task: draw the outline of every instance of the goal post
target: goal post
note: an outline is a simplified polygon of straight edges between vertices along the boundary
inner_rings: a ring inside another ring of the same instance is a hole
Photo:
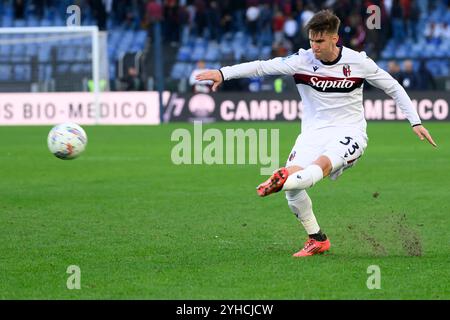
[[[100,32],[97,26],[69,26],[65,27],[26,27],[0,28],[0,92],[92,92],[97,114],[100,95],[102,91],[109,91],[109,69],[107,43],[107,32]]]

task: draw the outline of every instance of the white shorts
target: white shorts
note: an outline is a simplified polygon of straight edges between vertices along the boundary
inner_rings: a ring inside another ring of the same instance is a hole
[[[353,128],[337,127],[332,127],[314,130],[300,134],[298,137],[286,163],[286,167],[296,165],[305,168],[314,162],[318,158],[323,155],[327,156],[331,161],[333,166],[330,178],[334,180],[338,178],[344,170],[353,166],[362,155],[367,147],[367,137],[365,133]]]

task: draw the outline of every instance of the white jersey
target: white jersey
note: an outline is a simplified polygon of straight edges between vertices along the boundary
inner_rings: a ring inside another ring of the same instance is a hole
[[[358,52],[343,46],[338,57],[334,62],[323,62],[315,58],[311,49],[307,50],[301,49],[297,53],[287,57],[281,57],[265,61],[256,61],[220,68],[224,80],[238,78],[271,75],[289,75],[293,76],[302,99],[303,108],[302,125],[302,132],[329,127],[349,127],[356,128],[365,133],[367,124],[364,116],[363,99],[363,84],[364,80],[383,91],[394,99],[397,105],[402,111],[412,125],[421,124],[420,119],[409,97],[401,85],[385,71],[378,67],[374,61],[366,56],[366,52]]]

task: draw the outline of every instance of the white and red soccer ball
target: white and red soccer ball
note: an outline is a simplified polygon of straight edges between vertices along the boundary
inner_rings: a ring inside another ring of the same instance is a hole
[[[78,125],[74,123],[65,123],[54,126],[49,132],[47,141],[50,152],[60,159],[66,160],[73,159],[77,157],[85,150],[87,143],[87,136],[84,130]]]

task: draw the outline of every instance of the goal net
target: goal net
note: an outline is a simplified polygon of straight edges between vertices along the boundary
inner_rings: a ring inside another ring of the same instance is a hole
[[[88,27],[41,27],[19,28],[0,28],[0,92],[84,92],[89,91],[98,94],[100,91],[109,91],[108,56],[106,34],[99,31],[96,26]]]

